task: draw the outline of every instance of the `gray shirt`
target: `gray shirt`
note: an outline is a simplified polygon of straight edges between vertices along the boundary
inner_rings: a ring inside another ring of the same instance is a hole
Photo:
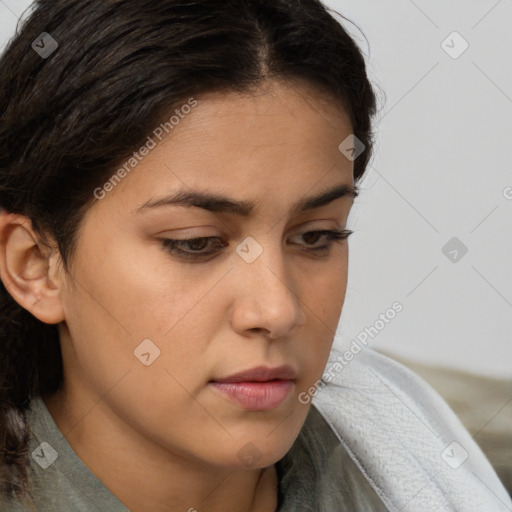
[[[290,450],[276,465],[279,480],[277,512],[337,512],[389,512],[385,506],[354,463],[318,410],[312,405],[300,433]],[[60,431],[41,398],[36,396],[31,403],[31,407],[27,412],[27,421],[32,433],[30,444],[30,477],[36,508],[28,508],[12,500],[0,499],[0,510],[7,512],[17,512],[33,510],[40,512],[128,512],[127,508],[119,501],[89,469],[76,454]]]

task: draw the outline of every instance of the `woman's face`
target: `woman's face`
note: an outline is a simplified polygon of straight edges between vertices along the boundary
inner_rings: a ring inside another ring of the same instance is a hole
[[[314,203],[308,201],[336,188],[353,186],[353,164],[337,147],[352,133],[348,116],[304,87],[295,88],[276,82],[256,96],[212,95],[197,98],[198,104],[173,127],[171,135],[156,144],[127,175],[89,209],[80,228],[77,245],[61,297],[66,321],[59,325],[64,360],[66,393],[81,409],[80,421],[107,418],[112,428],[147,446],[152,443],[180,457],[228,468],[266,467],[284,456],[300,431],[310,406],[297,399],[322,377],[344,300],[348,265],[348,241],[330,241],[326,235],[309,232],[345,229],[354,196],[335,194]],[[288,364],[293,372],[285,382],[220,385],[213,382],[256,367],[274,368]],[[176,194],[202,194],[225,198],[220,202],[206,200],[196,204],[171,202]]]

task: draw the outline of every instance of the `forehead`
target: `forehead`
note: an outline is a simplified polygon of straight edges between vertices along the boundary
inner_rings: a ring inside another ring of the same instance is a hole
[[[124,166],[127,170],[110,190],[106,198],[122,197],[124,203],[140,207],[158,193],[171,193],[181,189],[206,189],[233,197],[262,200],[303,194],[314,189],[316,183],[321,190],[330,184],[352,183],[353,164],[339,151],[338,146],[351,132],[350,120],[346,112],[311,87],[282,83],[271,83],[252,94],[226,93],[211,93],[194,99],[194,107],[170,113],[169,120],[173,117],[173,125],[167,124],[169,133],[160,139],[152,133],[148,138],[149,150],[132,165]]]
[[[313,140],[316,142],[340,129],[351,130],[349,114],[337,102],[309,84],[301,82],[270,81],[252,93],[210,93],[198,98],[198,106],[180,123],[169,137],[175,136],[179,131],[182,142],[186,141],[188,133],[191,137],[200,133],[205,137],[201,142],[206,143],[209,138],[221,139],[226,146],[243,143],[248,146],[257,146],[274,147],[288,143]]]

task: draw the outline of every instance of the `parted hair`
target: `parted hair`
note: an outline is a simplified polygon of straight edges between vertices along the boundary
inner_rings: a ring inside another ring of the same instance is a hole
[[[354,163],[354,181],[362,179],[373,148],[372,119],[376,111],[376,96],[367,74],[364,56],[342,23],[347,19],[326,7],[318,0],[36,0],[0,57],[0,210],[27,216],[41,239],[54,241],[67,269],[82,217],[95,201],[93,191],[110,177],[115,168],[144,143],[149,133],[176,108],[206,92],[252,92],[266,80],[302,81],[349,114],[353,133],[366,147]],[[0,493],[28,503],[33,499],[30,487],[28,449],[31,434],[24,417],[33,397],[56,392],[63,383],[62,361],[57,326],[40,322],[14,300],[0,281]],[[32,44],[47,32],[59,45],[50,55],[42,56]]]

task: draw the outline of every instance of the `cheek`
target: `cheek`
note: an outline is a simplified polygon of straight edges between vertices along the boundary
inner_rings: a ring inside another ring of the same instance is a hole
[[[96,382],[96,387],[103,392],[127,372],[136,369],[145,368],[139,358],[144,354],[150,353],[151,369],[158,368],[167,369],[182,382],[194,386],[190,368],[198,368],[200,360],[207,360],[209,343],[223,318],[220,309],[225,301],[223,287],[215,286],[222,275],[212,272],[206,276],[184,271],[182,265],[170,263],[161,256],[153,258],[136,253],[122,250],[122,244],[115,244],[104,258],[96,258],[94,254],[83,254],[75,267],[76,287],[64,297],[66,320],[77,359],[76,364],[82,368],[87,377]],[[146,384],[141,380],[141,392]],[[166,374],[161,377],[168,380],[170,376]]]
[[[156,437],[164,444],[173,439],[189,440],[184,445],[191,450],[195,445],[195,440],[202,437],[206,425],[213,431],[217,428],[203,406],[192,397],[198,396],[210,376],[208,370],[216,361],[210,342],[223,317],[217,312],[224,297],[208,293],[210,283],[190,283],[186,288],[170,278],[170,274],[161,272],[158,279],[151,279],[141,266],[136,267],[125,261],[117,265],[104,265],[101,271],[80,272],[81,285],[67,298],[66,320],[72,342],[68,339],[68,368],[81,387],[94,396],[94,404],[100,396],[103,403],[119,417],[150,437]],[[176,417],[183,418],[182,424],[176,421]]]
[[[307,317],[308,326],[306,328],[307,336],[303,339],[301,348],[295,352],[300,357],[302,366],[306,371],[298,386],[298,392],[307,391],[321,378],[329,356],[341,313],[346,293],[348,259],[343,252],[331,265],[327,265],[323,271],[315,274],[313,278],[304,277],[303,290],[307,290],[302,294],[303,307]]]
[[[124,243],[121,239],[118,244],[110,244],[108,253],[100,258],[93,254],[83,254],[81,264],[76,271],[79,295],[72,298],[68,302],[72,306],[75,301],[81,310],[90,315],[98,315],[94,324],[101,324],[103,329],[111,326],[116,333],[121,328],[125,338],[130,337],[134,341],[152,337],[160,338],[181,321],[198,303],[208,290],[208,282],[204,280],[200,281],[184,272],[182,266],[169,263],[160,251],[143,247],[139,249],[135,244]]]
[[[341,252],[334,258],[331,264],[327,265],[310,278],[311,272],[305,273],[303,288],[306,292],[304,294],[304,302],[311,311],[324,325],[334,335],[343,306],[345,298],[347,282],[348,260],[346,251]]]

